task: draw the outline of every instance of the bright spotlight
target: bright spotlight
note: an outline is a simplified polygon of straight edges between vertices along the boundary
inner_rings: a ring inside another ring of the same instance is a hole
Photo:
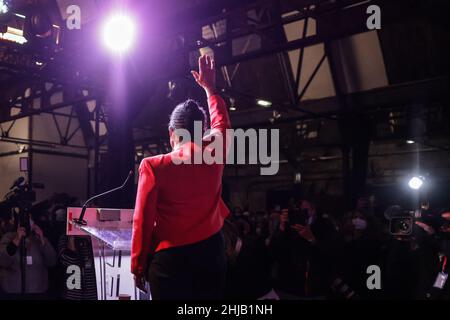
[[[135,39],[136,28],[134,23],[130,17],[123,14],[115,14],[108,18],[103,25],[102,30],[102,36],[105,46],[114,52],[120,54],[125,52],[129,50],[133,44]]]
[[[411,189],[415,190],[419,190],[422,186],[424,182],[424,178],[420,176],[415,176],[410,179],[408,184]]]

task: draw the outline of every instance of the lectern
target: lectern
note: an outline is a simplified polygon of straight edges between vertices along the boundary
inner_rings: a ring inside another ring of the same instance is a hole
[[[130,255],[131,249],[132,223],[133,209],[120,209],[88,208],[85,213],[84,218],[86,225],[74,224],[73,219],[79,217],[83,208],[67,208],[67,216],[66,235],[73,236],[87,235],[91,237],[95,267],[98,298],[102,300],[117,300],[121,299],[142,300],[147,300],[151,299],[150,294],[145,294],[135,287],[133,275],[131,272],[131,259]]]

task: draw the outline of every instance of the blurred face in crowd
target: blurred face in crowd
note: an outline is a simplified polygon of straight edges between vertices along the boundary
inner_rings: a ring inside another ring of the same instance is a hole
[[[14,226],[14,217],[11,210],[12,209],[7,206],[2,204],[0,204],[0,234],[5,233],[11,231],[10,225]]]
[[[294,198],[290,198],[288,202],[288,208],[291,209],[295,208],[296,206],[296,200]]]
[[[307,217],[306,218],[306,223],[307,225],[311,225],[314,221],[316,216],[316,210],[314,205],[310,202],[306,200],[304,200],[300,202],[299,206],[300,210],[302,213],[306,213]]]
[[[240,221],[238,226],[239,226],[240,233],[243,237],[244,236],[248,235],[251,231],[251,225],[246,222],[242,220],[243,221]]]
[[[358,198],[356,206],[356,209],[360,211],[364,210],[368,205],[368,199],[364,197],[359,197],[361,198]]]
[[[315,207],[311,202],[304,200],[302,201],[301,202],[300,209],[302,210],[306,210],[308,212],[308,216],[311,217],[315,217],[316,215],[316,211]]]
[[[55,220],[55,221],[60,222],[66,222],[66,210],[63,208],[59,208],[54,212]]]
[[[47,212],[43,212],[35,217],[36,221],[44,223],[51,221],[51,213],[46,211]]]
[[[8,215],[6,215],[0,220],[0,233],[4,233],[13,232],[14,230],[14,219],[12,215],[11,214],[8,219]]]
[[[242,215],[242,208],[238,207],[235,207],[234,212],[235,212],[235,216],[238,217]]]
[[[363,234],[367,227],[367,221],[364,215],[358,211],[353,212],[349,212],[344,218],[343,227],[344,237],[348,241],[354,240],[358,238]]]

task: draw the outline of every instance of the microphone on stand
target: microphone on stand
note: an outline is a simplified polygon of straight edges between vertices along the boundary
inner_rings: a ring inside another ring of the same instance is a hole
[[[82,210],[79,217],[73,219],[73,222],[79,225],[87,225],[87,223],[84,219],[84,216],[87,208],[87,204],[93,200],[103,196],[119,190],[123,189],[133,174],[132,170],[131,169],[126,179],[122,185],[113,189],[107,191],[100,194],[94,196],[87,200],[83,205]]]
[[[19,177],[13,184],[10,188],[10,190],[15,189],[13,188],[19,187],[23,185],[25,181],[25,178],[23,177]]]

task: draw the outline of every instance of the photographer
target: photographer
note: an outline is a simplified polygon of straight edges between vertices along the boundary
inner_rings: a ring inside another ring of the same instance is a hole
[[[337,232],[325,217],[317,217],[314,205],[307,201],[302,201],[298,208],[294,207],[289,210],[283,210],[280,216],[279,230],[274,234],[271,244],[271,251],[277,265],[276,287],[280,292],[280,297],[290,299],[299,299],[306,298],[311,299],[324,298],[328,295],[333,277],[335,264],[339,250],[340,243]]]
[[[357,294],[360,299],[374,299],[379,298],[380,290],[368,290],[366,283],[367,275],[366,271],[368,266],[373,265],[380,265],[383,256],[381,239],[379,230],[373,216],[367,215],[359,210],[351,211],[344,215],[342,223],[342,228],[341,232],[345,242],[343,250],[342,258],[340,262],[340,270],[339,274],[344,282]]]
[[[448,279],[448,274],[450,271],[449,265],[450,251],[450,213],[445,210],[440,212],[437,220],[441,222],[434,225],[431,223],[427,224],[420,221],[416,221],[416,225],[422,229],[431,237],[430,241],[432,241],[434,248],[433,264],[432,267],[427,275],[427,281],[423,284],[426,286],[424,287],[426,298],[437,300],[448,300],[450,297],[450,287]]]
[[[439,243],[436,237],[436,231],[431,225],[421,221],[415,221],[410,235],[394,235],[389,244],[386,265],[386,290],[389,298],[394,299],[427,299],[431,298],[430,292],[439,270]]]
[[[271,281],[271,263],[267,247],[263,238],[250,233],[245,234],[240,230],[239,222],[233,219],[225,219],[224,231],[226,243],[227,263],[227,278],[225,298],[230,299],[238,299],[255,300],[264,296],[272,290]]]
[[[450,212],[445,212],[441,213],[441,217],[446,221],[440,230],[442,235],[440,241],[441,263],[439,268],[443,275],[448,275],[450,271]],[[448,278],[443,285],[441,291],[436,294],[435,297],[441,299],[450,299],[450,286]]]
[[[2,269],[1,286],[8,298],[37,299],[41,299],[46,297],[48,286],[48,272],[47,268],[56,264],[56,255],[55,250],[44,235],[41,228],[32,221],[29,217],[24,219],[29,221],[29,228],[25,227],[25,222],[21,225],[16,214],[15,221],[15,232],[10,232],[5,234],[0,241],[0,266]],[[25,292],[22,292],[22,276],[21,259],[23,259],[25,266]],[[25,257],[22,251],[22,245],[24,245]]]

